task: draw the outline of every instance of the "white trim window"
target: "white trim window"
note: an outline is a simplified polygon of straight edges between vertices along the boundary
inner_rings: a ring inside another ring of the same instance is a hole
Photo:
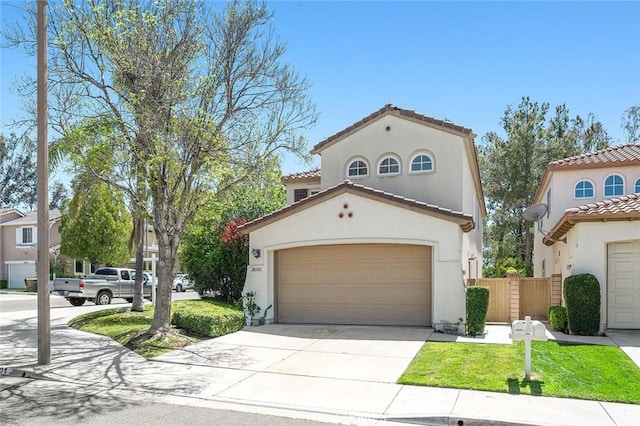
[[[400,162],[395,158],[390,156],[385,158],[379,163],[378,170],[379,175],[389,176],[396,175],[400,174]]]
[[[607,197],[621,196],[624,195],[624,181],[623,177],[617,174],[612,174],[605,179],[604,184],[604,196]]]
[[[434,162],[432,156],[426,153],[419,153],[412,158],[410,172],[413,173],[421,173],[432,172],[434,169]]]
[[[577,182],[574,188],[574,199],[583,199],[594,198],[595,193],[594,191],[594,187],[593,183],[587,180],[582,180]]]
[[[36,228],[32,227],[22,227],[16,229],[16,244],[20,246],[28,246],[35,245],[37,236],[37,232]]]
[[[349,165],[347,171],[347,177],[362,178],[368,176],[368,166],[366,162],[362,159],[354,159]]]
[[[634,193],[640,193],[640,178],[638,178],[635,183],[634,188]]]

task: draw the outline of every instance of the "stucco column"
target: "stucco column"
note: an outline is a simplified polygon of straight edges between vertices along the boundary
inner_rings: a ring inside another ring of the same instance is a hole
[[[552,274],[551,279],[551,306],[562,306],[562,274]]]
[[[520,311],[520,280],[518,274],[509,274],[508,277],[509,282],[510,302],[510,321],[514,321],[519,319]]]

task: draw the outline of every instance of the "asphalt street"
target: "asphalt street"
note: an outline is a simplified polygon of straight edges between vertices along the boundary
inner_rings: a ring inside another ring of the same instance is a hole
[[[9,294],[0,294],[0,313],[5,313],[22,311],[37,310],[37,296],[33,294],[19,293],[13,292]],[[50,297],[50,305],[51,309],[68,309],[72,308],[69,302],[63,297],[51,294]],[[198,299],[199,297],[196,291],[188,291],[183,293],[172,293],[173,300],[181,300]],[[114,298],[110,304],[115,306],[128,304],[124,299]],[[90,302],[86,302],[84,306],[95,306]]]
[[[0,398],[2,406],[0,410],[0,423],[4,426],[70,425],[99,426],[126,424],[134,424],[139,426],[176,425],[180,424],[199,425],[255,425],[302,426],[331,424],[306,420],[245,412],[163,403],[154,403],[133,399],[128,399],[118,395],[92,395],[31,385],[29,380],[22,379],[6,389],[0,378],[0,383],[4,389],[0,390]]]

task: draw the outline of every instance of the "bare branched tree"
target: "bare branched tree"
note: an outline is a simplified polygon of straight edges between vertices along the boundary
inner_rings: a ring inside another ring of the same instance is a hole
[[[284,60],[285,45],[276,38],[271,23],[271,14],[263,3],[231,1],[223,11],[214,10],[204,1],[180,0],[155,1],[121,0],[74,2],[67,0],[59,3],[50,3],[49,50],[50,89],[54,99],[51,116],[56,130],[61,134],[62,153],[74,157],[94,172],[96,177],[125,192],[141,216],[148,214],[156,234],[159,248],[158,289],[154,319],[148,336],[170,331],[171,286],[175,273],[175,258],[185,225],[202,206],[203,192],[221,191],[220,181],[228,186],[243,179],[243,175],[234,176],[235,165],[248,173],[259,169],[262,159],[280,150],[287,150],[305,157],[306,143],[303,134],[317,119],[315,108],[308,98],[309,82],[298,75]],[[5,35],[10,44],[30,47],[30,35],[11,28]],[[100,154],[108,155],[111,168],[100,167]],[[104,122],[108,123],[108,133],[98,129]]]

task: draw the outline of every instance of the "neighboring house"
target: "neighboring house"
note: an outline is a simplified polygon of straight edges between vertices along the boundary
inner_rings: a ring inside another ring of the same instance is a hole
[[[549,163],[534,202],[547,204],[548,210],[540,225],[549,238],[536,231],[534,242],[534,276],[548,276],[561,273],[563,277],[583,273],[590,273],[596,276],[601,286],[601,330],[608,328],[640,329],[640,144],[629,144],[606,149]]]
[[[0,279],[7,280],[8,288],[25,288],[24,278],[37,275],[36,271],[37,251],[37,211],[25,214],[16,209],[0,209]],[[59,254],[60,236],[58,228],[60,223],[60,212],[52,209],[49,213],[49,223],[48,228],[50,243],[50,258],[54,259]]]
[[[271,305],[266,318],[283,323],[323,323],[427,326],[447,320],[455,322],[460,317],[465,317],[465,279],[480,277],[482,266],[482,222],[486,213],[474,142],[475,135],[470,129],[390,105],[386,106],[316,145],[310,153],[321,155],[321,168],[283,177],[289,206],[243,225],[241,231],[250,235],[250,252],[245,291],[254,290],[263,313]]]
[[[25,288],[24,278],[38,275],[36,271],[37,251],[37,211],[25,214],[15,208],[0,209],[0,280],[6,280],[8,288]],[[61,235],[59,230],[61,215],[58,210],[50,210],[49,219],[50,261],[57,260],[63,262],[64,273],[82,276],[94,272],[97,267],[101,266],[82,259],[73,259],[60,254]],[[154,256],[158,259],[158,246],[153,227],[148,225],[143,250],[143,255],[147,260]],[[151,261],[145,261],[144,266],[145,270],[152,270]],[[134,267],[136,263],[132,262],[124,266]]]

